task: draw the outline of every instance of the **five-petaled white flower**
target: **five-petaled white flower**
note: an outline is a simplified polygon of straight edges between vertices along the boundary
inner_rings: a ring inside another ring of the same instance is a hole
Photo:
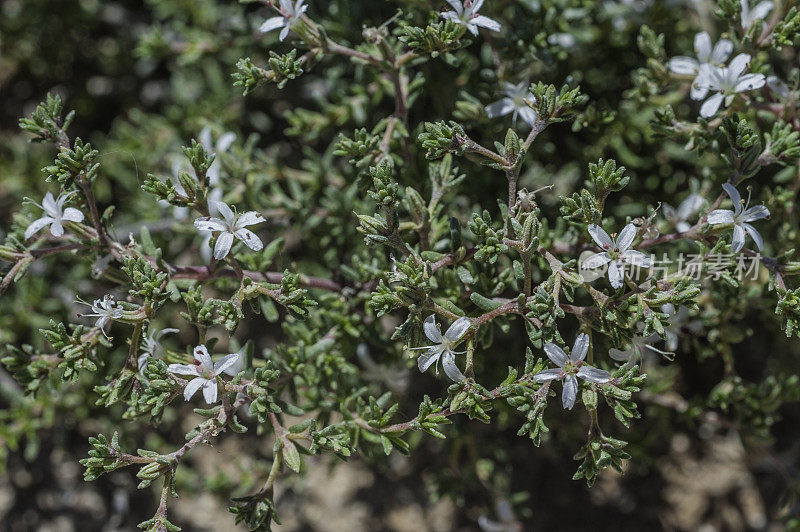
[[[558,368],[544,370],[534,375],[534,380],[540,383],[553,380],[563,380],[562,404],[565,409],[572,409],[576,399],[578,388],[577,377],[589,382],[603,384],[613,379],[607,371],[588,365],[583,362],[587,354],[590,342],[589,336],[582,332],[576,339],[569,356],[558,346],[550,341],[543,347],[548,357]]]
[[[217,403],[218,388],[216,378],[222,374],[227,369],[237,363],[240,356],[238,352],[227,355],[215,363],[204,344],[194,348],[195,364],[170,364],[168,368],[169,372],[181,375],[194,376],[195,378],[188,382],[184,391],[184,400],[189,401],[199,388],[203,388],[203,395],[207,404]]]
[[[434,345],[411,348],[415,350],[422,349],[428,350],[418,357],[418,366],[421,372],[427,371],[431,365],[435,364],[437,376],[440,359],[445,372],[450,379],[457,382],[465,378],[455,363],[455,354],[461,354],[467,351],[456,352],[453,349],[469,328],[471,323],[467,317],[461,317],[454,321],[443,335],[436,323],[435,315],[431,315],[424,321],[423,328],[426,336]]]
[[[582,263],[581,269],[596,269],[608,263],[608,277],[612,287],[617,288],[622,286],[624,278],[624,263],[639,267],[650,267],[650,258],[642,252],[630,249],[637,232],[636,227],[632,224],[628,224],[614,240],[603,228],[595,224],[589,224],[588,230],[593,239],[604,251],[590,257]]]
[[[223,216],[224,220],[216,217],[205,217],[196,219],[194,225],[200,231],[216,231],[220,232],[214,248],[214,258],[218,260],[222,259],[229,253],[235,237],[241,240],[250,248],[255,251],[260,251],[263,247],[261,240],[251,231],[245,227],[266,221],[257,211],[249,211],[239,215],[235,214],[228,205],[221,201],[217,201],[214,205],[219,213]]]
[[[708,87],[700,82],[699,75],[703,66],[721,67],[733,51],[734,45],[729,39],[721,39],[712,47],[712,40],[707,32],[695,34],[694,47],[697,59],[685,56],[678,56],[669,60],[669,67],[672,72],[683,75],[690,75],[695,77],[691,87],[691,98],[697,100],[703,99],[708,91]]]
[[[56,237],[60,237],[64,235],[63,221],[81,222],[85,217],[78,209],[71,207],[63,208],[64,204],[73,193],[61,194],[55,200],[51,193],[47,192],[41,204],[32,202],[43,210],[45,215],[31,223],[26,230],[24,236],[26,240],[49,224],[51,234]]]
[[[677,208],[677,209],[666,203],[663,204],[663,210],[665,218],[674,226],[679,233],[688,232],[692,225],[687,220],[702,207],[703,202],[703,198],[696,194],[690,194]]]
[[[751,10],[749,4],[749,0],[740,0],[742,9],[741,14],[741,25],[745,30],[750,28],[756,20],[764,19],[769,12],[774,8],[774,2],[766,0],[759,3]]]
[[[158,332],[155,328],[151,328],[147,337],[144,338],[141,348],[143,352],[138,358],[138,367],[140,372],[143,370],[149,357],[161,358],[164,352],[164,348],[160,343],[162,337],[167,334],[172,333],[178,333],[180,330],[173,328],[166,328]]]
[[[764,86],[766,82],[765,75],[752,73],[743,74],[751,58],[749,54],[739,54],[733,59],[728,67],[717,67],[707,64],[701,66],[700,72],[694,83],[715,93],[704,102],[700,110],[700,116],[706,118],[713,116],[724,101],[725,106],[729,106],[737,93],[760,88]]]
[[[260,27],[259,32],[266,33],[272,31],[278,28],[283,28],[279,37],[280,41],[284,40],[293,26],[297,23],[303,14],[308,9],[308,5],[304,5],[306,0],[298,0],[293,4],[291,0],[280,0],[277,9],[281,15],[267,19]]]
[[[121,304],[117,303],[113,295],[106,295],[101,299],[97,299],[90,305],[82,301],[79,302],[91,306],[92,313],[79,314],[79,317],[96,317],[95,326],[99,328],[106,338],[109,338],[104,326],[109,322],[122,317],[124,310]]]
[[[441,17],[452,21],[458,24],[465,24],[467,28],[473,35],[478,36],[478,27],[483,27],[493,31],[499,32],[502,26],[496,21],[478,13],[485,1],[483,0],[445,0],[452,6],[454,10],[441,13]]]
[[[740,251],[744,245],[746,236],[745,231],[751,236],[759,250],[763,250],[763,239],[754,227],[748,223],[771,216],[769,210],[763,205],[749,207],[750,199],[750,194],[746,203],[742,201],[740,194],[732,184],[724,183],[723,187],[733,203],[734,210],[717,209],[709,213],[707,220],[709,224],[733,224],[733,235],[731,245],[731,251],[735,253]]]
[[[537,118],[537,113],[530,107],[526,104],[526,98],[534,100],[528,89],[529,85],[526,81],[516,85],[511,83],[505,82],[503,85],[502,93],[504,97],[493,103],[486,106],[485,110],[490,118],[500,117],[512,113],[512,124],[515,128],[518,115],[529,125],[533,127]]]

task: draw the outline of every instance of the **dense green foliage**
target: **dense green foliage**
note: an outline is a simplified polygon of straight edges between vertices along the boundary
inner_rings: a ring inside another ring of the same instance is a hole
[[[148,0],[146,14],[122,3],[78,2],[56,23],[48,2],[9,2],[0,18],[8,85],[43,100],[36,108],[11,99],[22,132],[6,133],[3,149],[0,333],[3,365],[23,395],[8,385],[0,418],[0,453],[36,454],[38,437],[66,415],[77,427],[92,419],[85,480],[122,468],[136,468],[140,488],[159,487],[159,503],[145,530],[178,530],[168,519],[170,497],[219,486],[188,474],[185,459],[197,445],[225,438],[268,439],[272,454],[253,451],[263,476],[234,479],[225,493],[235,522],[266,531],[281,517],[273,486],[305,468],[307,455],[362,456],[373,464],[391,453],[446,455],[464,468],[444,463],[427,478],[431,491],[490,514],[493,497],[513,499],[522,519],[537,509],[511,471],[548,447],[576,459],[571,475],[591,486],[605,469],[647,471],[652,441],[716,415],[757,449],[768,448],[786,405],[799,400],[800,246],[800,111],[800,13],[790,0],[745,26],[740,3],[487,0],[479,13],[501,24],[499,33],[441,17],[454,3],[413,0],[312,2],[285,38],[258,28],[288,3]],[[671,68],[670,57],[689,56],[699,31],[732,41],[732,55],[749,54],[747,73],[767,79],[758,89],[727,93],[719,111],[703,118],[689,78]],[[36,42],[51,33],[66,43],[96,33],[86,57],[59,56],[76,48],[54,46],[49,57]],[[764,217],[720,223],[741,206],[722,184],[734,187]],[[638,260],[635,250],[651,255],[654,266],[615,279],[615,265]],[[67,93],[58,85],[86,61],[94,74]],[[581,264],[607,251],[608,274],[589,272]],[[797,503],[769,508],[775,521],[796,519]],[[65,201],[54,216],[43,198],[47,192]],[[205,346],[218,366],[202,364],[196,347]],[[565,359],[578,351],[584,338],[586,360]],[[444,336],[424,325],[434,315]],[[25,76],[55,87],[30,88]],[[782,486],[789,502],[797,481]],[[185,419],[197,421],[181,441]],[[492,104],[507,97],[502,117]],[[50,24],[64,24],[69,32],[49,31]],[[29,227],[47,215],[36,234]],[[63,214],[63,233],[52,223]]]

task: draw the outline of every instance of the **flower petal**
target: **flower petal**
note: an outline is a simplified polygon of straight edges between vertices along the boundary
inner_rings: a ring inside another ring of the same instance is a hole
[[[734,254],[738,252],[743,248],[745,241],[745,231],[741,224],[735,224],[733,228],[733,233],[731,245],[731,250]]]
[[[224,258],[229,252],[233,242],[234,236],[232,233],[226,231],[221,233],[216,242],[214,250],[214,257],[216,260],[220,260]]]
[[[694,42],[694,49],[699,62],[704,63],[709,62],[712,51],[712,42],[710,36],[707,32],[702,32],[695,35]]]
[[[741,196],[738,191],[734,186],[729,183],[724,183],[722,186],[723,188],[730,198],[733,204],[734,210],[734,214],[740,214],[742,207],[742,201]]]
[[[447,12],[440,13],[440,17],[447,20],[451,20],[453,22],[457,24],[462,24],[464,23],[460,18],[459,14],[455,12],[451,11],[447,11]]]
[[[757,206],[751,207],[744,211],[742,216],[742,220],[746,222],[750,222],[758,220],[769,217],[770,213],[768,209],[763,205],[759,205]]]
[[[259,251],[263,248],[263,244],[256,234],[251,231],[243,228],[236,231],[234,235],[245,243],[248,247],[254,251]]]
[[[267,221],[261,214],[256,211],[248,211],[239,216],[236,222],[236,228],[242,228]]]
[[[747,74],[740,77],[737,82],[734,89],[737,92],[742,92],[748,90],[754,90],[763,87],[766,83],[766,79],[764,75],[751,73],[752,74]]]
[[[606,264],[611,260],[609,255],[607,252],[603,252],[592,255],[581,263],[581,269],[595,269],[600,267]]]
[[[700,112],[700,117],[708,118],[714,115],[718,110],[724,98],[723,94],[717,93],[710,97],[705,101],[701,107]]]
[[[594,224],[589,224],[587,229],[590,235],[593,239],[600,247],[605,248],[613,246],[613,242],[608,234],[601,226]]]
[[[743,226],[753,239],[759,251],[763,251],[763,238],[753,226],[748,223],[742,223]]]
[[[204,369],[211,371],[215,368],[213,363],[212,358],[207,349],[206,346],[202,344],[195,347],[193,351],[194,358],[199,362]]]
[[[749,18],[752,24],[755,20],[764,19],[774,7],[774,3],[771,1],[765,0],[756,5],[750,12]]]
[[[224,231],[227,229],[227,225],[223,221],[218,218],[210,217],[205,218],[199,218],[194,221],[195,228],[201,231]]]
[[[272,31],[276,29],[284,26],[286,19],[282,16],[278,16],[267,19],[259,28],[260,33],[266,33]]]
[[[451,325],[447,330],[444,335],[448,340],[452,341],[456,341],[460,339],[467,331],[471,325],[471,320],[465,317],[461,317],[454,321]]]
[[[681,220],[685,220],[701,208],[704,201],[701,195],[695,194],[691,194],[680,204],[677,210],[677,215]]]
[[[84,218],[83,213],[79,210],[73,207],[67,207],[64,211],[62,216],[62,220],[76,222],[81,222]]]
[[[428,339],[435,343],[442,343],[442,336],[440,331],[438,327],[437,327],[435,315],[431,314],[428,318],[426,318],[423,324],[423,329]]]
[[[613,360],[623,362],[628,361],[634,353],[634,350],[631,348],[624,350],[613,348],[609,350],[609,355]]]
[[[565,409],[571,410],[573,407],[577,396],[578,386],[576,375],[568,374],[563,381],[562,404]]]
[[[511,98],[504,98],[484,107],[489,118],[494,118],[506,115],[512,112],[515,108],[515,104]]]
[[[55,237],[60,237],[64,235],[64,229],[60,219],[54,219],[50,226],[50,230],[51,234]]]
[[[480,27],[483,27],[492,31],[498,32],[501,30],[501,26],[499,22],[488,17],[481,15],[473,17],[470,21],[470,23]]]
[[[708,93],[709,89],[707,85],[703,83],[703,80],[699,76],[691,84],[690,92],[690,96],[692,100],[699,101],[705,98]]]
[[[238,363],[240,359],[239,353],[232,353],[227,355],[221,359],[213,365],[215,375],[219,375],[227,370]]]
[[[590,344],[590,339],[588,335],[584,333],[580,333],[577,337],[571,351],[570,356],[571,361],[575,363],[584,360],[588,352]]]
[[[25,232],[24,239],[25,237],[25,241],[38,232],[43,228],[48,225],[54,222],[54,219],[48,216],[45,216],[32,222],[28,227]]]
[[[549,342],[544,345],[544,350],[549,359],[560,368],[563,368],[567,361],[568,361],[568,357],[564,351],[558,346],[551,342]]]
[[[627,250],[622,256],[625,262],[632,265],[642,267],[649,267],[651,263],[650,257],[644,253],[634,250]]]
[[[186,375],[199,376],[197,366],[188,364],[170,364],[168,367],[168,371],[175,374],[182,375]]]
[[[609,262],[608,275],[610,283],[613,288],[620,288],[623,284],[624,279],[624,275],[623,264],[619,261],[613,261]]]
[[[588,365],[584,365],[578,370],[577,376],[582,379],[590,382],[599,383],[604,383],[610,381],[612,377],[609,372]]]
[[[743,53],[736,56],[730,63],[728,67],[728,76],[732,79],[739,78],[746,68],[751,59],[751,55]]]
[[[616,245],[620,251],[624,251],[628,249],[631,245],[637,233],[637,228],[632,224],[627,224],[623,229],[618,236],[616,240]]]
[[[719,209],[712,211],[708,214],[707,221],[710,224],[726,224],[734,222],[734,212],[730,210],[722,209]]]
[[[213,404],[217,402],[218,388],[217,383],[215,379],[206,380],[203,386],[203,395],[205,400],[207,404]]]
[[[526,106],[518,109],[519,114],[522,118],[528,125],[532,127],[536,124],[538,117],[537,113],[531,108]]]
[[[678,56],[670,59],[668,65],[671,71],[674,73],[682,75],[696,75],[700,66],[695,59],[684,56]]]
[[[544,370],[534,375],[533,380],[539,383],[563,378],[564,374],[562,369],[558,368],[553,368]]]
[[[175,333],[179,333],[180,331],[179,329],[175,328],[164,328],[155,335],[155,338],[157,341],[167,334]]]
[[[207,380],[200,377],[191,380],[186,386],[184,390],[184,397],[186,401],[189,401],[198,390],[206,384]]]
[[[43,210],[49,215],[54,217],[58,216],[60,211],[54,198],[51,192],[47,192],[43,199],[42,204]]]
[[[461,1],[459,0],[445,0],[455,11],[455,12],[460,15],[463,11],[463,6]]]
[[[709,62],[717,65],[721,65],[728,59],[734,48],[732,41],[725,39],[720,39],[713,48]]]
[[[457,366],[455,362],[455,358],[452,352],[445,352],[442,358],[442,366],[446,375],[455,382],[459,382],[465,379],[464,375],[462,373]]]
[[[417,361],[419,370],[424,373],[429,369],[432,364],[438,360],[441,355],[441,348],[437,346],[432,346],[429,350],[418,357]]]
[[[230,147],[237,137],[235,133],[231,132],[226,132],[219,138],[216,144],[216,151],[219,153],[226,152]]]

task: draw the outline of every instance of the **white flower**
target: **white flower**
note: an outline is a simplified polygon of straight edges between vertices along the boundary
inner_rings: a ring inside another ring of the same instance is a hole
[[[504,82],[502,92],[504,97],[497,101],[485,107],[488,117],[493,118],[503,116],[513,112],[512,119],[512,123],[515,128],[518,115],[529,125],[533,127],[537,118],[537,113],[527,105],[525,98],[533,99],[528,89],[529,85],[526,81],[515,85],[511,83]]]
[[[612,239],[603,228],[595,224],[589,224],[588,230],[594,241],[605,251],[595,254],[582,263],[581,269],[596,269],[608,263],[608,277],[612,287],[617,288],[622,286],[624,278],[624,263],[640,267],[650,267],[650,258],[641,252],[630,249],[637,232],[636,227],[632,224],[626,225],[617,238]]]
[[[281,42],[287,37],[290,30],[299,20],[303,14],[308,9],[308,5],[304,5],[306,0],[297,0],[294,4],[289,0],[280,0],[280,5],[277,9],[281,16],[272,17],[268,19],[260,26],[259,31],[265,33],[272,31],[278,28],[283,28],[279,37]]]
[[[609,354],[612,359],[619,362],[626,362],[625,366],[629,367],[638,362],[643,360],[646,352],[645,349],[666,356],[670,356],[674,354],[670,352],[661,350],[651,345],[651,343],[661,338],[655,334],[649,337],[645,338],[641,334],[637,334],[632,338],[630,346],[624,350],[617,349],[613,348],[609,350]],[[675,341],[677,344],[677,336]]]
[[[215,144],[212,140],[211,131],[209,127],[204,127],[198,135],[198,139],[209,155],[218,155],[227,151],[236,139],[236,134],[232,132],[227,132],[220,136]],[[211,166],[207,169],[206,174],[210,185],[215,188],[219,183],[219,159],[216,157]],[[219,189],[214,189],[213,193]]]
[[[707,118],[713,116],[724,101],[726,106],[730,105],[737,93],[760,88],[764,86],[766,82],[764,74],[743,74],[750,60],[750,54],[739,54],[733,59],[728,67],[717,67],[707,64],[701,66],[700,72],[694,83],[715,93],[704,102],[700,110],[700,116]]]
[[[478,27],[483,27],[493,31],[499,32],[502,26],[496,21],[478,13],[484,3],[484,0],[445,0],[452,6],[455,11],[449,11],[441,13],[441,17],[452,21],[458,24],[465,24],[467,28],[473,35],[478,36]]]
[[[455,354],[460,354],[466,351],[456,352],[452,350],[469,328],[471,323],[467,317],[461,317],[454,321],[443,335],[436,324],[435,315],[431,315],[424,321],[423,328],[426,336],[434,345],[418,347],[410,349],[423,349],[428,350],[418,357],[418,367],[421,372],[427,371],[432,364],[436,363],[436,372],[438,376],[438,367],[440,359],[443,368],[448,377],[454,381],[460,381],[465,378],[455,363]]]
[[[564,380],[562,395],[562,404],[565,409],[572,409],[576,399],[578,388],[578,378],[595,383],[604,383],[610,381],[612,377],[607,371],[588,365],[583,362],[587,354],[590,342],[589,336],[582,332],[576,339],[569,356],[558,346],[550,341],[543,347],[548,357],[558,368],[544,370],[534,375],[534,380],[540,383],[553,380]]]
[[[224,220],[216,217],[205,217],[196,219],[194,225],[200,231],[220,231],[214,250],[214,258],[220,260],[228,254],[233,243],[234,237],[240,239],[250,248],[255,251],[263,249],[263,243],[255,234],[245,227],[266,221],[257,211],[249,211],[239,215],[235,214],[228,205],[221,201],[217,201],[214,205],[219,213],[223,216]]]
[[[166,328],[160,331],[157,331],[153,328],[151,328],[147,337],[144,338],[141,348],[143,352],[138,358],[138,368],[140,372],[143,370],[149,357],[161,358],[164,352],[164,348],[160,344],[161,338],[165,335],[171,333],[177,333],[180,331],[174,328]]]
[[[775,75],[766,77],[766,84],[772,92],[776,94],[782,99],[789,99],[790,97],[797,98],[797,94],[790,90],[786,83],[776,76]]]
[[[771,212],[763,205],[749,207],[750,195],[745,205],[735,187],[725,182],[723,187],[733,203],[734,210],[717,209],[709,213],[707,220],[709,224],[734,224],[731,246],[731,251],[735,253],[740,251],[744,245],[746,236],[745,231],[751,236],[759,250],[763,250],[763,238],[749,222],[769,217]]]
[[[698,77],[704,65],[719,67],[728,59],[734,48],[733,43],[727,39],[721,39],[712,47],[712,40],[707,32],[695,34],[694,47],[697,59],[684,56],[673,57],[669,62],[669,67],[672,72],[684,75],[690,75],[695,77],[691,87],[691,98],[697,100],[703,99],[708,91],[708,87],[698,83],[700,79]]]
[[[184,400],[189,401],[198,389],[202,388],[205,401],[209,404],[217,403],[218,388],[216,378],[227,369],[238,362],[240,355],[236,353],[228,354],[217,362],[213,363],[211,356],[204,345],[200,345],[194,348],[195,364],[170,364],[168,368],[169,372],[181,375],[195,376],[195,378],[188,382],[184,391]]]
[[[79,317],[97,317],[95,324],[103,333],[108,339],[108,335],[104,328],[108,322],[122,317],[124,310],[121,304],[117,303],[112,295],[106,295],[101,299],[97,299],[90,305],[81,301],[81,303],[91,306],[92,313],[83,314],[79,314]]]
[[[749,0],[740,0],[742,9],[741,14],[741,25],[745,30],[750,28],[756,20],[764,19],[769,12],[773,9],[774,5],[773,1],[763,1],[757,4],[751,11],[750,9]]]
[[[665,331],[665,338],[667,352],[674,352],[678,347],[681,334],[687,331],[692,334],[699,335],[703,332],[703,324],[701,320],[690,320],[691,315],[690,311],[687,307],[681,306],[676,310],[675,305],[668,303],[661,306],[661,311],[669,316],[669,324]]]
[[[73,193],[61,194],[56,200],[50,192],[47,192],[41,204],[32,202],[43,210],[45,215],[31,223],[26,230],[24,237],[26,240],[49,224],[51,234],[56,237],[60,237],[64,235],[63,221],[81,222],[85,217],[78,209],[71,207],[63,208],[64,204]]]
[[[676,229],[680,233],[688,232],[692,225],[687,220],[702,207],[703,202],[703,198],[696,194],[690,194],[675,210],[671,205],[664,203],[663,210],[665,217]]]

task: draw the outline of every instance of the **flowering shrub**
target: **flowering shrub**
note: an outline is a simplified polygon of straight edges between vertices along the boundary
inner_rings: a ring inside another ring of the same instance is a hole
[[[168,67],[174,96],[163,95],[161,112],[130,111],[108,135],[90,143],[73,134],[82,117],[54,92],[18,123],[30,140],[54,146],[40,177],[10,191],[35,197],[15,204],[1,247],[5,367],[25,393],[2,418],[1,437],[10,451],[47,428],[59,406],[51,397],[69,394],[103,430],[91,438],[83,477],[89,481],[121,468],[135,468],[140,488],[161,488],[153,517],[139,525],[146,530],[178,530],[169,519],[169,503],[194,448],[226,438],[269,439],[272,453],[253,457],[269,468],[227,492],[234,521],[264,531],[280,518],[275,484],[304,469],[308,455],[412,455],[432,439],[446,440],[436,452],[455,454],[479,421],[489,426],[472,437],[494,463],[518,464],[547,445],[570,446],[578,463],[573,477],[592,485],[603,471],[646,460],[643,438],[642,402],[653,406],[652,418],[681,414],[693,422],[716,410],[734,431],[768,440],[782,404],[800,399],[797,366],[800,308],[797,193],[800,188],[800,73],[797,66],[800,12],[789,3],[720,0],[717,4],[476,0],[365,2],[245,2],[241,5],[152,1],[159,22],[139,36],[136,54],[144,64]],[[503,452],[507,428],[531,442],[525,455]],[[435,479],[441,493],[460,494],[457,482]],[[194,425],[183,441],[170,437],[187,419]],[[716,370],[696,369],[711,360]]]

